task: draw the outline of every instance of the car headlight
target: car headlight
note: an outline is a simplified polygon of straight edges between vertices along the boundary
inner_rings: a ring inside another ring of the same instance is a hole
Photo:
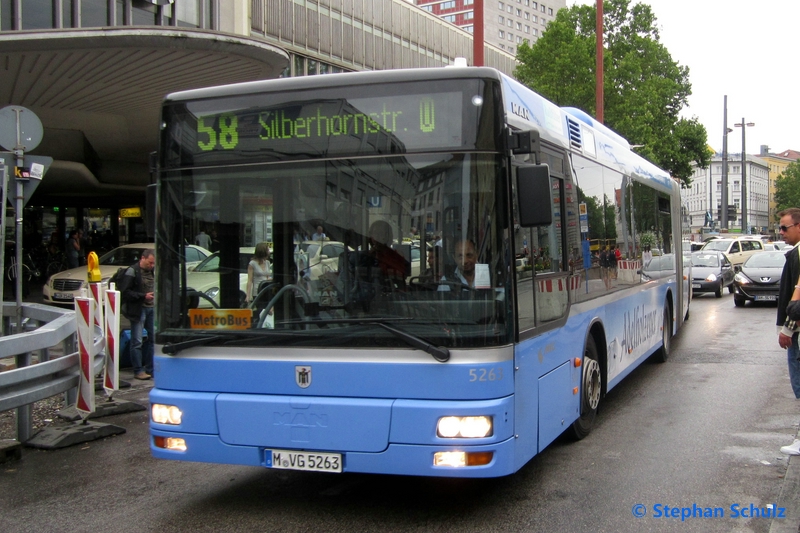
[[[713,282],[717,280],[717,276],[713,273],[712,273],[707,276],[706,281],[711,282]]]
[[[464,417],[450,416],[440,418],[437,424],[437,436],[444,438],[484,438],[492,435],[492,416],[468,416]]]
[[[213,287],[205,291],[205,293],[209,298],[213,299],[218,295],[220,290],[219,287]]]
[[[742,285],[751,283],[751,281],[747,276],[740,272],[735,275],[734,279],[737,283],[742,284]]]

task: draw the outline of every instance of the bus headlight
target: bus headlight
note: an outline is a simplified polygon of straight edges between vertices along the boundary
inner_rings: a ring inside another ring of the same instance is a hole
[[[176,406],[160,404],[153,404],[151,410],[151,417],[154,423],[173,425],[180,425],[182,418],[182,411]]]
[[[437,436],[444,438],[484,438],[492,435],[492,417],[488,416],[470,416],[464,417],[449,416],[440,418],[437,424]]]

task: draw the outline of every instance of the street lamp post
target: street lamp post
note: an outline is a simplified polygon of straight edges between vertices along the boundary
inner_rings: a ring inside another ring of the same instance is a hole
[[[742,152],[741,156],[742,162],[742,231],[743,234],[750,234],[749,227],[747,220],[747,197],[746,174],[746,166],[747,162],[746,153],[746,127],[751,127],[756,125],[752,122],[746,123],[744,118],[742,118],[742,122],[734,124],[735,127],[742,127]]]

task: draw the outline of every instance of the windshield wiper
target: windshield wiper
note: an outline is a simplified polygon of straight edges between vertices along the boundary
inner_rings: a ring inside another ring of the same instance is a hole
[[[174,343],[167,342],[162,348],[162,353],[169,355],[175,355],[184,349],[189,347],[205,345],[215,341],[223,339],[225,337],[218,335],[204,335],[196,338],[180,342]]]
[[[347,318],[327,319],[295,320],[281,321],[281,324],[311,324],[315,325],[336,324],[370,324],[379,326],[401,339],[409,345],[432,355],[435,360],[439,362],[447,362],[450,357],[450,352],[448,348],[435,346],[417,336],[402,330],[394,328],[386,323],[388,321],[399,321],[412,320],[412,318],[402,317],[389,317],[385,318]]]

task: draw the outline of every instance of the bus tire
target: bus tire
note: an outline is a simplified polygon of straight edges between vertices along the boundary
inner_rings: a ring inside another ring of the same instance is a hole
[[[594,338],[590,335],[587,339],[585,347],[582,369],[581,396],[581,410],[580,417],[573,423],[571,428],[573,437],[577,440],[583,439],[591,432],[598,409],[602,392],[602,376],[596,344]]]
[[[672,329],[672,318],[669,303],[665,302],[664,306],[662,330],[662,347],[655,352],[654,357],[655,362],[659,363],[663,363],[667,361],[671,351]]]

